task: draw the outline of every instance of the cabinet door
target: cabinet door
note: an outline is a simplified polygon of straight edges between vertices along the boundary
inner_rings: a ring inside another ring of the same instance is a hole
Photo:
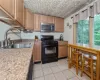
[[[35,62],[41,61],[41,41],[35,41],[34,46],[34,52],[33,50],[34,54],[33,52],[34,63]]]
[[[29,30],[33,30],[34,28],[34,16],[29,10],[25,9],[25,28]]]
[[[15,11],[17,12],[15,12],[16,14],[15,18],[20,24],[25,25],[23,24],[24,22],[23,18],[24,20],[24,4],[23,0],[15,0],[16,2],[15,1],[16,6],[15,10],[16,9]]]
[[[15,9],[15,0],[0,0],[0,6],[6,11],[13,17],[16,15],[14,13],[16,12],[14,11]]]
[[[34,14],[34,31],[40,31],[40,15],[38,14]]]
[[[54,23],[54,17],[50,16],[48,16],[48,23]]]
[[[60,58],[67,57],[68,53],[67,52],[67,47],[65,46],[59,46],[58,51],[59,49],[58,54],[59,52],[58,57]]]
[[[64,32],[64,19],[62,18],[55,17],[55,31],[60,32]]]
[[[48,16],[42,15],[40,15],[41,23],[48,23]]]

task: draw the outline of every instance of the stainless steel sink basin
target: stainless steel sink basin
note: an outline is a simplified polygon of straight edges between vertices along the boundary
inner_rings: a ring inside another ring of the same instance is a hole
[[[22,44],[18,43],[20,44],[13,44],[13,48],[31,48],[32,47],[31,43],[26,44],[20,43]]]
[[[31,43],[16,43],[18,44],[14,44],[9,46],[3,49],[10,49],[23,48],[31,48],[33,44]]]

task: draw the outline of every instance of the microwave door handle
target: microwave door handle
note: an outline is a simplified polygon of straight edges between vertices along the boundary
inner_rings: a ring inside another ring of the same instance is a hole
[[[53,30],[53,26],[51,26],[51,30]]]

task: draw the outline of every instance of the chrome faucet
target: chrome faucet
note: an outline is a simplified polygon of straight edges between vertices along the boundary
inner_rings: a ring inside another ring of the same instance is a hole
[[[4,47],[8,47],[11,43],[10,38],[8,40],[8,35],[9,33],[8,32],[10,31],[19,37],[20,37],[21,40],[21,36],[20,36],[12,30],[17,30],[20,34],[21,32],[22,31],[18,28],[14,27],[9,29],[8,29],[5,34],[4,39],[5,39],[4,42],[5,43]]]

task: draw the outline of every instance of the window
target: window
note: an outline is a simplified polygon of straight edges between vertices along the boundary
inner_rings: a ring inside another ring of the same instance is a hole
[[[80,20],[77,25],[76,33],[77,37],[77,43],[79,44],[83,44],[81,45],[85,44],[89,44],[89,19],[85,20]]]
[[[94,21],[94,45],[99,46],[100,46],[100,14],[96,15],[95,14]]]

